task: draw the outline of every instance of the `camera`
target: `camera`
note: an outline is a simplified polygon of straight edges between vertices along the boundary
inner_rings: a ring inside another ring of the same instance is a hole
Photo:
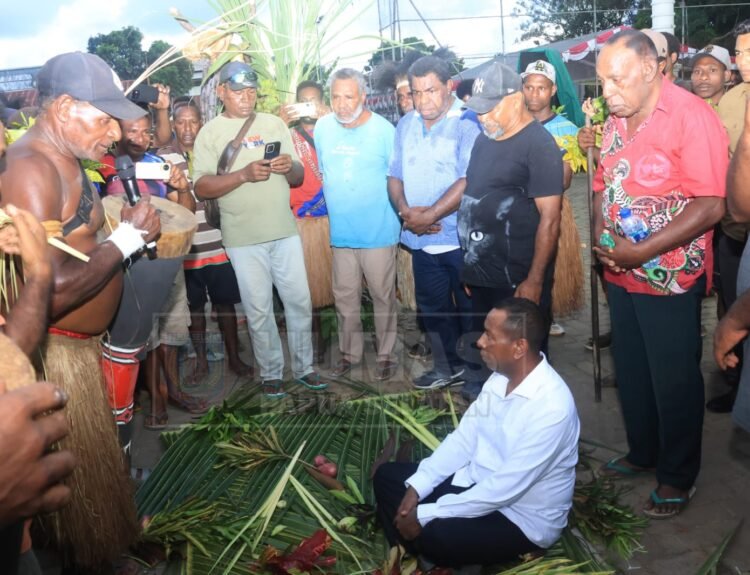
[[[128,98],[136,104],[146,104],[157,103],[159,96],[159,92],[157,88],[146,84],[140,84],[131,90],[128,95]]]

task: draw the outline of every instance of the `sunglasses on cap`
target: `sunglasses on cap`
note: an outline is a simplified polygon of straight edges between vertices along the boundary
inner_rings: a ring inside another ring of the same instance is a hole
[[[224,83],[236,84],[240,85],[247,84],[247,87],[255,87],[257,80],[257,75],[253,72],[241,71],[243,72],[238,72],[229,77]]]

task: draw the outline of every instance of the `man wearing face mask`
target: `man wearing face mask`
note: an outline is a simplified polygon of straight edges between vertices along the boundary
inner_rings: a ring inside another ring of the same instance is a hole
[[[397,313],[395,278],[396,270],[396,252],[400,226],[397,214],[389,200],[386,177],[394,139],[394,127],[383,117],[365,108],[366,90],[364,78],[358,71],[345,68],[335,72],[330,78],[332,114],[320,119],[315,129],[315,143],[323,175],[325,199],[328,207],[333,255],[333,289],[338,322],[341,359],[330,374],[335,377],[345,376],[363,359],[364,341],[360,312],[363,274],[373,301],[377,349],[376,380],[385,380],[394,376],[397,365],[393,353],[396,341]]]
[[[524,297],[540,305],[549,330],[554,259],[559,237],[563,183],[562,158],[554,139],[526,108],[520,76],[508,67],[495,62],[487,71],[475,80],[471,97],[464,106],[477,113],[483,132],[476,138],[466,176],[467,183],[458,213],[458,232],[464,259],[462,279],[471,295],[475,332],[481,333],[484,318],[495,305],[509,297]],[[471,399],[478,394],[486,373],[474,375],[461,392]],[[546,352],[547,340],[546,335],[541,349]]]

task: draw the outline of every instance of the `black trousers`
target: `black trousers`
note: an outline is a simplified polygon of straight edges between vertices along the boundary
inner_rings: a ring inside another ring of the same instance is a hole
[[[476,564],[489,565],[512,560],[525,553],[540,550],[538,546],[528,540],[521,530],[501,513],[495,512],[476,518],[453,518],[433,520],[423,527],[420,535],[413,541],[404,541],[392,523],[406,490],[404,481],[415,472],[419,465],[412,463],[387,463],[380,466],[375,474],[373,486],[376,498],[378,515],[389,543],[393,546],[399,543],[414,555],[421,554],[440,567],[457,567]],[[452,476],[438,486],[429,497],[424,499],[422,503],[432,503],[444,495],[451,493],[460,493],[466,489],[451,485]]]
[[[724,313],[730,308],[737,298],[737,276],[745,243],[734,239],[720,232],[715,251],[716,263],[719,273],[719,283],[718,288]],[[733,350],[742,363],[744,352],[744,342],[740,342]],[[741,371],[741,362],[739,367],[734,369],[738,375]]]
[[[700,365],[702,352],[701,325],[701,301],[705,292],[706,282],[704,276],[683,295],[662,296],[630,293],[614,284],[607,285],[612,329],[612,352],[629,448],[628,461],[637,466],[656,467],[658,483],[687,490],[694,484],[700,468],[703,417],[704,413],[704,385]]]

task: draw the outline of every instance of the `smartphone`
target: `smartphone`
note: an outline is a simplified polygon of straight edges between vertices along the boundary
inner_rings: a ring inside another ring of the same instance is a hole
[[[149,103],[157,103],[159,96],[158,88],[144,84],[140,84],[131,90],[128,95],[129,99],[136,103],[148,104]]]
[[[311,102],[303,102],[301,103],[296,103],[289,106],[296,118],[315,118],[317,115],[317,109],[315,103]]]
[[[266,144],[264,154],[264,160],[272,160],[279,156],[281,143],[280,141],[271,142]]]
[[[135,173],[137,179],[146,180],[169,180],[171,169],[170,165],[166,163],[146,162],[137,162],[135,165]]]

